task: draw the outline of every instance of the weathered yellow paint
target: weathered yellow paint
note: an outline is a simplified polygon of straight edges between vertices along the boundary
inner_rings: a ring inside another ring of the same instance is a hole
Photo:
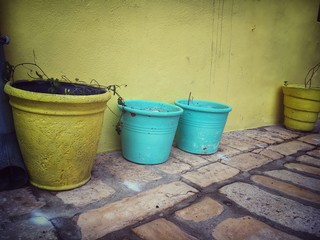
[[[10,103],[12,107],[16,132],[19,142],[20,149],[29,174],[31,184],[41,188],[52,190],[66,190],[81,186],[87,182],[91,176],[91,171],[95,158],[104,117],[104,111],[106,107],[106,103],[110,98],[112,94],[108,93],[86,96],[81,96],[46,94],[26,91],[12,87],[10,83],[5,84],[5,91],[10,97]]]
[[[146,99],[173,103],[175,99],[187,98],[191,90],[194,98],[221,102],[232,106],[233,110],[227,121],[226,131],[243,129],[281,123],[283,114],[281,86],[285,80],[291,83],[302,83],[307,70],[319,61],[320,43],[320,24],[316,21],[318,12],[319,0],[188,0],[184,1],[174,0],[155,1],[151,0],[82,0],[54,1],[32,0],[0,0],[0,26],[2,33],[11,36],[11,44],[5,48],[6,57],[14,64],[26,61],[33,61],[32,51],[35,50],[38,62],[51,77],[66,74],[70,79],[78,77],[88,81],[93,78],[104,84],[128,84],[128,88],[121,88],[120,93],[126,99]],[[99,148],[99,152],[119,148],[119,138],[114,130],[118,118],[107,110]],[[116,97],[109,101],[109,107],[117,112]]]
[[[319,114],[320,110],[320,87],[305,88],[305,85],[291,84],[282,87],[284,95],[284,123],[286,127],[291,129],[305,131],[309,131],[313,130]]]

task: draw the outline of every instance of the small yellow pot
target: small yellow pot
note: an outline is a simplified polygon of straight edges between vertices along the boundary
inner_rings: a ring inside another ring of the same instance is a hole
[[[12,108],[16,133],[25,164],[29,174],[31,184],[40,188],[51,190],[66,190],[75,188],[85,184],[90,179],[92,167],[94,162],[103,121],[106,104],[112,95],[108,92],[92,95],[68,95],[41,93],[22,90],[12,86],[12,82],[8,82],[5,86],[5,92],[9,95]]]
[[[290,84],[282,87],[284,95],[284,125],[289,129],[304,131],[312,131],[317,121],[320,110],[320,87],[305,88],[305,85]]]

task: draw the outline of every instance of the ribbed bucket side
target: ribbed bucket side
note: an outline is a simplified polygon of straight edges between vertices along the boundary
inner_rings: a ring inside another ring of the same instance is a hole
[[[175,103],[184,109],[184,112],[180,119],[176,135],[176,141],[177,147],[184,151],[196,154],[211,154],[217,151],[229,112],[231,111],[231,107],[221,103],[198,100],[193,100],[188,106],[186,100],[179,100]]]
[[[123,156],[128,160],[136,163],[145,164],[159,164],[165,162],[169,157],[174,137],[177,127],[180,115],[182,114],[182,109],[173,105],[159,102],[136,100],[125,100],[126,107],[118,106],[124,110],[121,119],[121,143]]]
[[[282,87],[283,92],[284,96],[284,124],[287,128],[295,130],[306,131],[312,131],[318,118],[318,116],[320,109],[320,104],[319,100],[320,94],[320,89],[316,88],[317,89],[306,89],[302,87],[297,87],[295,85],[291,86],[286,86]]]

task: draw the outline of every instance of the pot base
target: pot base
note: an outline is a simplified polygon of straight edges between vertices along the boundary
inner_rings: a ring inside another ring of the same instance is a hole
[[[91,175],[90,177],[82,181],[72,184],[65,185],[61,184],[56,186],[50,186],[44,185],[40,183],[37,183],[31,180],[29,180],[30,184],[41,189],[56,191],[59,191],[68,190],[80,187],[86,184],[91,178]]]
[[[293,130],[304,131],[308,132],[313,130],[315,126],[315,123],[313,122],[305,122],[289,118],[290,117],[285,117],[284,122],[285,127],[288,129]]]

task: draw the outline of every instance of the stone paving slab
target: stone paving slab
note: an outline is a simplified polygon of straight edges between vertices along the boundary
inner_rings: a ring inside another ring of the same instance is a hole
[[[110,196],[115,193],[115,190],[111,187],[105,183],[104,183],[100,180],[95,179],[91,179],[87,184],[79,188],[78,188],[68,191],[59,192],[56,196],[62,200],[65,204],[72,204],[76,206],[81,206],[98,201],[99,200]]]
[[[185,172],[191,169],[191,167],[190,165],[183,162],[177,159],[170,157],[169,158],[165,163],[157,165],[156,168],[157,168],[164,172],[168,174],[176,174]]]
[[[281,138],[285,140],[291,140],[296,138],[300,136],[301,135],[297,132],[294,132],[290,130],[286,129],[281,126],[267,126],[269,127],[264,127],[265,130],[275,135],[275,136],[279,136]]]
[[[217,152],[213,154],[207,155],[202,155],[201,157],[207,160],[212,162],[216,162],[216,161],[228,158],[228,157],[236,155],[241,153],[242,152],[234,148],[226,146],[227,145],[220,144]]]
[[[318,158],[320,158],[320,149],[315,149],[315,150],[307,152],[308,155]]]
[[[319,175],[320,177],[320,168],[315,167],[302,164],[298,163],[289,163],[284,165],[285,167],[292,170],[296,170],[302,172],[308,173],[316,175]]]
[[[311,144],[315,145],[320,146],[320,134],[312,134],[305,136],[297,139],[300,141],[301,141]]]
[[[299,238],[280,231],[276,229],[271,227],[268,225],[249,216],[245,216],[240,218],[229,218],[220,223],[214,230],[212,233],[213,237],[217,240],[230,240],[234,239],[239,240],[282,240],[280,239],[287,240],[298,240]]]
[[[7,239],[10,240],[14,240],[19,239],[24,240],[35,239],[54,240],[58,240],[57,234],[54,227],[48,220],[41,217],[32,217],[31,219],[19,221],[15,223],[7,224],[2,225],[0,229],[0,239],[3,240]],[[29,234],[32,233],[32,235]]]
[[[313,165],[318,166],[320,167],[320,159],[306,155],[301,155],[303,156],[298,156],[300,157],[296,158],[297,161]]]
[[[204,221],[217,216],[221,214],[223,212],[224,208],[220,203],[209,197],[205,197],[204,199],[185,208],[175,212],[175,215],[180,218],[188,221],[199,222]]]
[[[277,152],[283,155],[290,155],[295,154],[300,151],[306,151],[310,150],[314,148],[314,146],[309,144],[298,141],[290,141],[292,142],[281,143],[283,144],[268,146],[270,147],[266,148]]]
[[[161,219],[158,219],[140,226],[133,229],[133,231],[143,239],[148,240],[196,240],[198,239],[186,233],[173,223],[163,218],[159,218]]]
[[[94,171],[98,171],[105,170],[110,173],[110,177],[116,178],[118,180],[122,182],[128,181],[126,182],[146,183],[157,180],[161,179],[161,175],[153,171],[149,165],[141,165],[134,163],[128,161],[122,157],[121,152],[115,152],[108,154],[99,154],[96,160],[96,163],[94,167]],[[102,173],[105,175],[105,171]]]
[[[194,171],[191,171],[186,173],[182,175],[182,177],[202,187],[206,187],[214,183],[216,183],[233,177],[239,173],[239,170],[217,162],[200,168]]]
[[[278,180],[269,177],[258,175],[252,175],[250,179],[256,183],[264,186],[269,188],[286,194],[295,197],[312,202],[319,204],[320,204],[320,195],[310,191],[294,185]]]
[[[257,149],[251,152],[254,153],[262,155],[269,158],[273,160],[277,160],[283,158],[283,155],[269,149]]]
[[[239,132],[232,132],[224,134],[223,135],[221,139],[221,144],[229,146],[233,146],[231,147],[234,148],[243,152],[248,152],[258,148],[263,148],[267,147],[267,144],[263,142],[258,141],[254,139],[246,137],[245,134],[241,133],[241,131]]]
[[[293,230],[309,233],[320,237],[320,209],[315,208],[310,206],[306,206],[290,199],[275,195],[260,189],[258,187],[245,183],[237,182],[223,187],[218,191],[224,194],[230,199],[236,203],[249,211]]]
[[[267,131],[257,130],[246,130],[245,132],[245,136],[252,138],[261,142],[263,142],[270,145],[274,144],[281,143],[284,141],[279,135],[274,135],[276,134]]]
[[[46,204],[45,200],[41,198],[39,199],[35,198],[35,197],[32,193],[30,188],[22,188],[24,189],[19,189],[2,192],[0,192],[0,218],[3,219],[7,218],[9,216],[17,216],[29,213],[34,210],[42,207]]]
[[[176,204],[192,196],[199,191],[186,184],[178,181],[179,182],[174,182],[157,187],[138,194],[131,197],[128,197],[116,202],[108,204],[100,208],[94,209],[80,214],[77,223],[81,230],[83,239],[96,239],[114,231],[118,230],[142,220],[147,217],[160,212],[175,205]]]
[[[130,162],[123,158],[120,151],[98,154],[92,172],[92,179],[84,186],[68,191],[45,191],[29,185],[20,189],[0,192],[0,239],[84,239],[119,240],[166,239],[171,236],[175,239],[212,239],[295,239],[292,234],[305,239],[319,239],[320,183],[320,149],[317,139],[319,134],[296,132],[276,126],[226,133],[223,142],[216,153],[208,155],[199,155],[187,153],[173,147],[168,161],[158,165],[141,165]]]
[[[300,174],[285,170],[270,170],[272,171],[268,171],[264,172],[264,174],[281,180],[290,182],[301,187],[308,188],[312,190],[320,191],[320,180],[302,175]]]
[[[272,159],[264,156],[260,154],[250,153],[244,153],[229,158],[221,161],[221,162],[225,164],[233,167],[238,169],[242,171],[248,171],[255,168],[259,167],[272,161]]]
[[[179,160],[182,162],[183,162],[194,167],[200,166],[208,163],[208,161],[198,155],[188,153],[181,150],[175,147],[173,147],[171,151],[171,157]]]

